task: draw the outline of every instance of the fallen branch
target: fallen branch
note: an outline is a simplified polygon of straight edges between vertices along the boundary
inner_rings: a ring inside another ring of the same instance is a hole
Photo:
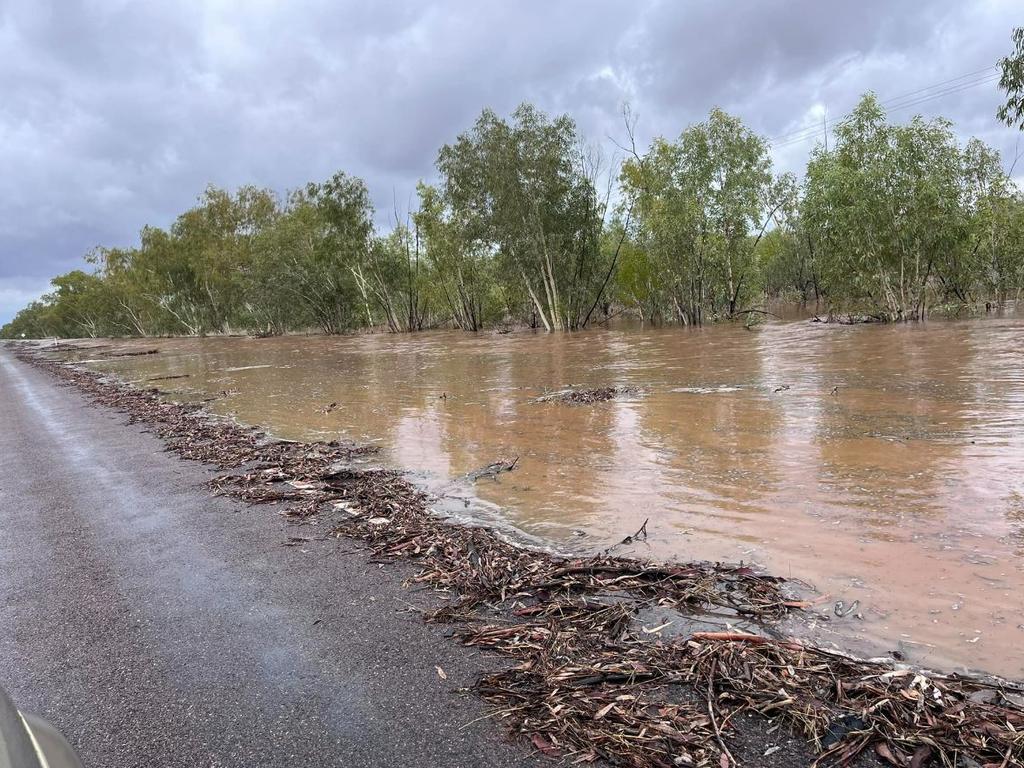
[[[501,460],[492,463],[480,469],[467,473],[466,477],[471,481],[475,481],[485,477],[495,478],[500,474],[504,472],[510,472],[515,469],[520,458],[517,456],[511,461]]]

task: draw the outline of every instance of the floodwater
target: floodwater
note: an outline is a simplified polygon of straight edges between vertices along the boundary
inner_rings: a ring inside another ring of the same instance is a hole
[[[1024,319],[1019,318],[892,326],[840,326],[795,322],[743,327],[596,330],[572,335],[428,333],[409,336],[291,337],[264,339],[218,338],[128,342],[128,348],[160,348],[160,354],[102,361],[95,365],[138,382],[187,373],[189,377],[155,382],[176,397],[219,396],[210,407],[286,438],[347,438],[379,444],[386,463],[409,470],[430,489],[475,516],[501,520],[562,549],[599,551],[647,524],[648,540],[616,551],[666,559],[746,561],[807,582],[826,598],[813,610],[812,621],[837,645],[871,654],[896,650],[916,664],[1024,677]],[[614,401],[582,406],[536,401],[539,395],[568,386],[635,385],[641,392]],[[463,475],[498,460],[520,457],[514,472],[471,483]],[[846,617],[835,616],[835,601],[858,606]]]

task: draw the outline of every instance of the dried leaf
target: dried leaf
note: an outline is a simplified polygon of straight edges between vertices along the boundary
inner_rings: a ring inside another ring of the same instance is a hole
[[[893,752],[889,745],[883,742],[879,742],[875,744],[875,750],[878,755],[892,765],[901,768],[903,768],[906,764],[904,760],[898,758]]]
[[[534,746],[542,753],[550,757],[554,757],[559,755],[559,750],[549,742],[539,733],[535,733],[531,736],[531,740]]]
[[[659,633],[673,623],[672,621],[667,621],[660,625],[653,628],[649,628],[645,626],[642,627],[642,631],[647,634],[655,634]]]
[[[931,759],[933,749],[928,745],[922,745],[915,750],[910,762],[910,768],[924,768]]]

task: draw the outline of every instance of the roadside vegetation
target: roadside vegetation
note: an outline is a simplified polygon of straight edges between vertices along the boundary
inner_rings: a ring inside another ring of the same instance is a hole
[[[417,209],[403,217],[396,210],[390,231],[379,231],[366,183],[343,172],[283,196],[250,185],[233,191],[210,187],[166,229],[146,226],[132,247],[99,247],[86,255],[84,268],[53,278],[51,291],[0,330],[1,337],[137,336],[239,332],[264,335],[313,330],[331,334],[368,327],[400,332],[446,327],[468,330],[525,326],[555,330],[583,329],[621,312],[648,322],[698,325],[725,319],[755,320],[775,302],[797,303],[830,319],[918,320],[937,312],[972,312],[1018,299],[1024,286],[1024,197],[995,151],[974,138],[962,146],[944,118],[893,123],[871,93],[834,130],[833,140],[812,150],[803,179],[773,171],[769,142],[718,108],[674,139],[658,138],[647,148],[637,148],[629,115],[623,160],[613,162],[588,145],[569,115],[551,117],[526,103],[506,119],[485,109],[474,125],[438,151],[436,184],[419,184]],[[1001,62],[1007,100],[998,117],[1023,127],[1024,32],[1014,31],[1015,53]]]

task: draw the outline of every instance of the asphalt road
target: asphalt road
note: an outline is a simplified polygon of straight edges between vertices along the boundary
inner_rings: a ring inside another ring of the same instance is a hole
[[[305,549],[281,545],[295,530],[267,507],[250,507],[210,496],[202,486],[211,471],[165,452],[159,440],[114,411],[97,407],[0,347],[0,682],[22,708],[42,715],[63,731],[88,766],[500,766],[540,765],[521,742],[512,745],[476,698],[455,692],[495,661],[472,653],[445,636],[445,628],[423,624],[410,606],[431,604],[432,596],[403,589],[404,566],[373,565],[347,541],[316,542]]]

